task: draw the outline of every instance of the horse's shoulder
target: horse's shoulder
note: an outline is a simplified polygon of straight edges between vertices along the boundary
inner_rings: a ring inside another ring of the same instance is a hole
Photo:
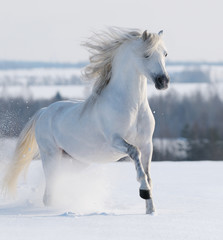
[[[137,123],[137,131],[139,135],[147,136],[150,135],[152,136],[155,126],[155,121],[154,116],[148,104],[143,104],[145,105],[142,105],[138,112]]]

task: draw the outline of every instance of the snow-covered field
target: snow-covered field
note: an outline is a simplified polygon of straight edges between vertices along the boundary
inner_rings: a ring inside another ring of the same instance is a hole
[[[12,86],[6,87],[0,86],[0,96],[5,98],[12,97],[23,97],[26,99],[32,98],[35,99],[47,99],[52,98],[59,92],[64,98],[73,99],[77,98],[82,99],[86,98],[91,92],[91,87],[87,85],[53,85],[51,86],[29,86],[31,87],[23,86]],[[148,97],[166,95],[171,92],[180,94],[178,96],[189,96],[198,92],[199,92],[204,96],[208,97],[214,94],[218,94],[223,99],[222,91],[223,93],[223,82],[220,83],[171,83],[169,88],[164,91],[160,91],[155,88],[154,84],[148,84]]]
[[[36,69],[28,69],[0,70],[0,97],[23,97],[27,99],[31,98],[36,99],[46,98],[48,99],[54,97],[58,91],[64,98],[75,98],[84,99],[91,93],[91,86],[81,84],[74,82],[80,78],[82,69],[81,68],[59,69],[55,68],[49,69],[38,68]],[[200,67],[196,66],[183,66],[185,65],[173,66],[169,65],[167,68],[168,73],[172,74],[184,71],[193,71],[195,70],[202,71],[210,77],[210,83],[171,83],[169,89],[165,91],[157,91],[152,83],[148,84],[148,97],[156,95],[165,95],[172,91],[179,93],[180,96],[190,95],[199,91],[204,95],[208,97],[210,95],[217,92],[222,98],[223,84],[223,66],[217,66],[201,65]]]
[[[153,162],[151,171],[154,189],[153,194],[157,212],[156,216],[145,215],[144,202],[138,195],[138,185],[133,164],[129,162],[115,163],[104,165],[93,165],[79,174],[75,173],[70,170],[63,174],[58,175],[55,190],[55,206],[48,208],[44,207],[41,200],[44,188],[44,179],[41,161],[32,161],[28,172],[27,181],[20,179],[18,189],[18,196],[16,200],[8,200],[0,197],[0,240],[48,240],[73,239],[78,240],[93,239],[97,240],[112,239],[131,240],[141,239],[164,240],[223,240],[223,234],[223,162]],[[14,145],[12,141],[1,141],[0,159],[0,176],[4,175],[4,169],[11,155]]]
[[[67,239],[84,240],[88,239],[95,240],[113,239],[128,240],[144,239],[159,240],[223,240],[223,176],[222,172],[223,162],[153,162],[151,171],[154,188],[153,194],[157,212],[155,216],[145,215],[144,201],[138,195],[138,185],[135,170],[132,163],[115,163],[104,165],[93,165],[78,174],[70,169],[70,165],[64,169],[55,181],[54,200],[54,206],[49,208],[44,207],[42,203],[42,197],[44,189],[44,177],[41,162],[37,160],[32,162],[27,175],[27,182],[22,177],[19,182],[17,198],[13,200],[7,199],[0,195],[0,240],[56,240]],[[65,77],[67,81],[74,75],[80,76],[78,72],[68,71],[46,71],[35,70],[27,71],[1,72],[0,78],[19,79],[22,85],[0,85],[0,96],[4,98],[22,96],[28,99],[53,98],[58,91],[64,98],[86,98],[90,92],[90,87],[83,85],[55,85],[45,86],[41,85],[27,86],[26,80],[38,75],[37,81],[46,77],[52,80]],[[223,82],[217,81],[223,74],[222,68],[214,75],[211,71],[211,75],[214,80],[211,84],[205,83],[172,83],[170,88],[165,91],[157,91],[152,83],[148,85],[148,97],[158,95],[164,95],[174,91],[183,96],[195,93],[199,90],[203,95],[207,96],[217,92],[222,97]],[[0,184],[14,147],[15,141],[0,139]],[[172,71],[177,69],[168,69]]]
[[[31,99],[29,98],[36,99],[49,99],[54,97],[58,92],[65,98],[73,99],[74,98],[82,99],[89,95],[90,90],[89,90],[87,86],[81,85],[54,85],[52,86],[33,86],[29,87],[23,86],[13,86],[5,88],[0,86],[0,96],[1,96],[7,99],[7,98],[11,97],[15,98],[16,97],[22,97],[26,99]]]

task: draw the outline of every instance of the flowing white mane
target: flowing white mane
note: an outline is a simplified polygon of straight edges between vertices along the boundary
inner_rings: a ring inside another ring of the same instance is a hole
[[[83,76],[85,80],[95,81],[91,96],[90,97],[87,102],[90,101],[95,101],[97,97],[101,94],[102,90],[109,84],[112,74],[112,62],[117,48],[125,42],[131,40],[136,40],[142,37],[142,31],[137,29],[125,29],[113,27],[108,29],[108,31],[103,31],[95,34],[87,41],[81,44],[87,48],[90,54],[90,59],[89,57],[90,63],[85,68],[83,72]],[[147,33],[147,39],[143,45],[145,49],[144,51],[145,55],[150,55],[157,47],[160,40],[158,34],[151,33]]]

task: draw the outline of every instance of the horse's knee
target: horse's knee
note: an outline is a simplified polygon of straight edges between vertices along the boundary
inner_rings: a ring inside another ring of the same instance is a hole
[[[141,154],[138,148],[132,145],[129,145],[127,152],[128,154],[133,160],[140,159]]]
[[[147,175],[147,181],[151,189],[152,187],[152,180],[149,173],[145,174]]]

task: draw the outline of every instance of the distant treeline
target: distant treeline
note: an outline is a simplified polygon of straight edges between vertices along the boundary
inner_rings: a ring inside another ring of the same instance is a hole
[[[170,71],[169,75],[170,75],[172,83],[181,83],[202,82],[207,83],[217,80],[210,74],[212,66],[219,66],[223,67],[223,62],[178,62],[168,61],[166,66],[174,67],[182,67],[181,71]],[[40,77],[38,74],[33,73],[32,75],[27,75],[25,74],[21,76],[13,75],[10,76],[6,74],[1,76],[0,83],[1,86],[23,85],[25,84],[29,86],[34,85],[59,85],[84,84],[84,82],[79,75],[77,77],[74,73],[72,76],[66,78],[55,75],[50,76],[47,74]],[[0,61],[0,71],[21,70],[29,70],[42,68],[43,69],[73,69],[79,69],[84,67],[89,63],[87,62],[72,63],[66,62],[58,62],[18,61]]]
[[[169,74],[172,83],[203,83],[211,83],[212,80],[210,75],[209,71],[202,70],[198,68],[190,70],[183,70],[179,72],[173,72]]]
[[[47,100],[43,99],[39,100],[25,100],[25,99],[21,97],[17,98],[0,98],[0,137],[17,137],[23,128],[24,126],[28,121],[38,110],[42,108],[50,105],[51,103],[62,100],[61,96],[58,92],[54,98]]]
[[[184,160],[188,159],[193,160],[202,160],[206,159],[211,160],[223,160],[223,102],[217,94],[209,94],[208,98],[203,96],[198,92],[189,96],[179,96],[176,92],[171,92],[164,96],[152,97],[148,100],[156,120],[156,127],[154,135],[155,138],[164,139],[181,139],[184,144],[178,146],[187,154],[181,156],[165,147],[165,149],[155,149],[153,160],[157,161],[164,160]],[[56,101],[63,100],[58,92],[57,94],[53,99],[47,100],[31,100],[27,101],[22,98],[16,98],[6,99],[0,98],[0,137],[17,137],[25,124],[37,110],[50,104]]]
[[[216,128],[218,133],[221,138],[223,138],[223,101],[216,92],[207,93],[207,97],[203,95],[198,91],[189,95],[185,95],[181,96],[174,91],[170,92],[165,95],[154,96],[149,99],[149,103],[152,110],[154,114],[156,120],[156,124],[155,137],[162,138],[175,138],[184,137],[185,128],[187,129],[191,129],[195,132],[198,137],[205,137],[205,130],[212,128]]]
[[[186,159],[195,160],[223,160],[223,102],[217,93],[209,93],[208,96],[203,96],[199,91],[189,96],[180,96],[173,92],[171,92],[164,96],[160,95],[159,97],[152,97],[149,101],[151,108],[154,113],[154,116],[156,120],[156,126],[154,136],[160,139],[174,139],[179,138],[183,139],[184,144],[178,146],[179,150],[186,153],[186,156],[177,154],[173,152],[169,151],[167,147],[163,149],[155,149],[154,154],[154,160],[188,160]]]
[[[0,60],[0,70],[6,70],[25,69],[45,68],[81,68],[87,65],[89,63],[86,61],[74,63],[70,62],[54,62],[34,61],[26,61]],[[223,62],[205,62],[181,61],[167,61],[167,66],[184,66],[188,67],[213,66],[223,66]]]
[[[69,75],[61,77],[62,76],[56,76],[58,75],[52,76],[48,75],[39,77],[38,75],[24,76],[19,77],[15,75],[16,76],[5,76],[0,78],[0,86],[3,86],[6,91],[8,87],[17,86],[27,87],[27,88],[31,86],[53,86],[58,85],[56,86],[65,85],[80,85],[87,84],[80,78],[81,77],[74,74]]]
[[[51,75],[46,72],[45,71],[45,75],[40,76],[34,72],[35,73],[29,74],[23,73],[23,75],[12,74],[12,75],[3,74],[0,78],[0,85],[7,89],[8,86],[38,86],[42,85],[46,86],[53,85],[81,85],[86,84],[86,81],[83,81],[82,77],[74,73],[62,76],[55,74]],[[191,69],[183,69],[180,71],[174,71],[169,73],[172,83],[209,83],[213,80],[209,70],[205,70],[200,68],[193,68]],[[65,68],[63,65],[60,68]],[[1,69],[1,63],[0,65],[0,71]],[[51,67],[54,67],[53,63]],[[38,63],[37,64],[38,67]]]
[[[69,62],[51,62],[33,61],[2,61],[4,60],[0,61],[0,70],[11,70],[22,69],[26,69],[45,68],[81,68],[85,66],[86,64],[86,62],[71,63]]]

